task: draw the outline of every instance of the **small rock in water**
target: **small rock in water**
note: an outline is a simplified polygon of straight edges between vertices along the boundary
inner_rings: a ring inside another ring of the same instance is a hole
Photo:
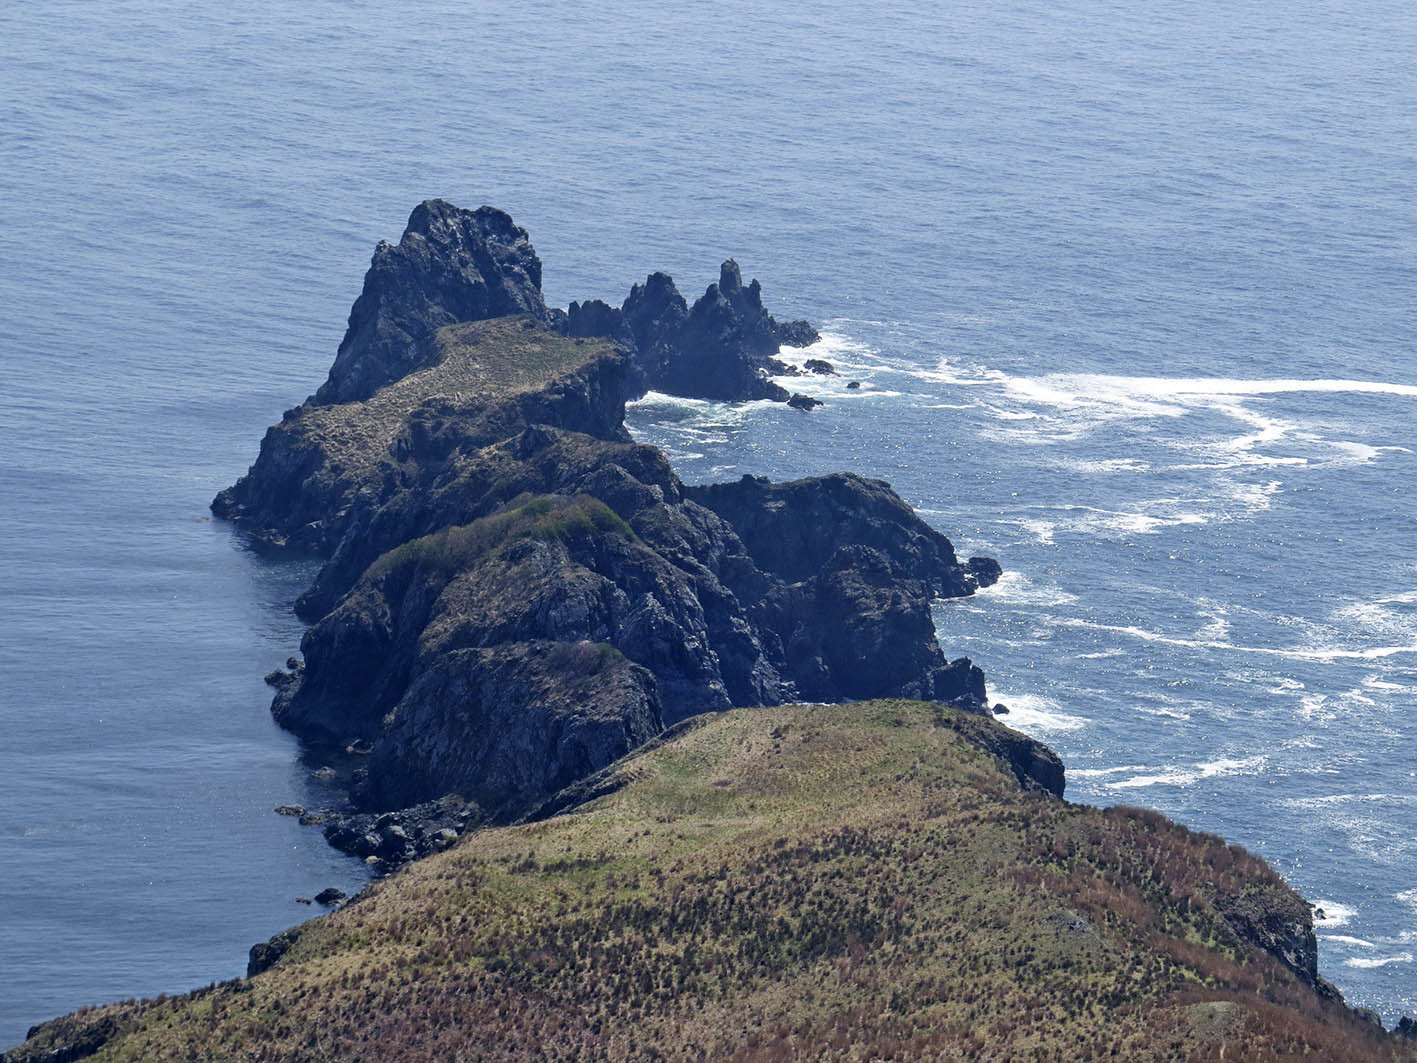
[[[861,387],[861,382],[858,380],[849,381],[846,386],[848,390],[859,390]]]
[[[804,411],[809,411],[813,408],[824,404],[819,400],[814,398],[800,393],[795,393],[788,399],[788,405],[793,408]]]
[[[296,804],[286,804],[275,807],[275,813],[282,815],[296,817],[305,816],[306,810],[303,806]]]
[[[296,897],[295,899],[297,903],[299,903],[307,905],[311,905],[313,902],[311,898],[303,897]]]
[[[328,766],[323,766],[312,773],[313,777],[322,781],[330,781],[336,777],[336,773],[334,769]]]
[[[828,362],[821,359],[809,359],[804,362],[804,368],[811,373],[819,375],[836,375],[836,369]]]
[[[1322,908],[1316,908],[1314,912],[1314,917],[1322,922],[1327,919],[1326,911]]]
[[[355,755],[368,755],[373,753],[373,744],[367,740],[361,739],[354,739],[347,744],[345,748],[347,753]]]
[[[1000,703],[996,703],[993,707],[992,711],[996,716],[1009,714],[1010,711],[1006,704]]]
[[[337,888],[331,887],[323,890],[315,896],[315,901],[324,906],[331,907],[339,905],[347,900],[347,893]]]

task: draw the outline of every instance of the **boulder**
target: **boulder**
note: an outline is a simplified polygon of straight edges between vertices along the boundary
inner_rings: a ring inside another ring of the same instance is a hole
[[[809,412],[814,408],[824,404],[819,400],[801,393],[793,393],[789,399],[787,404],[791,407],[805,412]]]

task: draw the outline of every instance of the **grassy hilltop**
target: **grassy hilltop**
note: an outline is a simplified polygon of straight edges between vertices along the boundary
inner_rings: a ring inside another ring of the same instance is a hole
[[[1258,858],[1142,810],[1081,808],[1021,785],[1010,765],[993,754],[1006,731],[986,719],[919,702],[882,702],[740,710],[694,719],[590,781],[591,803],[539,822],[482,831],[374,886],[351,906],[298,928],[286,954],[265,973],[179,997],[111,1005],[48,1024],[10,1060],[32,1060],[68,1045],[97,1050],[94,1060],[807,1059],[1413,1059],[1417,1054],[1318,994],[1278,954],[1311,934],[1307,905]]]

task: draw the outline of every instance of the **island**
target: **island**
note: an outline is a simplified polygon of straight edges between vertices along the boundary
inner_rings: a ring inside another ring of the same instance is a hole
[[[263,542],[317,552],[326,560],[297,609],[309,626],[297,656],[268,677],[277,721],[340,764],[347,802],[305,817],[332,844],[365,860],[377,879],[335,910],[252,947],[247,976],[180,996],[91,1008],[38,1026],[2,1063],[88,1059],[441,1059],[1274,1058],[1417,1059],[1411,1021],[1390,1034],[1319,976],[1311,908],[1257,857],[1144,810],[1071,805],[1058,756],[995,720],[981,669],[941,650],[930,605],[992,585],[1002,570],[991,557],[962,558],[885,483],[842,471],[784,483],[749,476],[712,486],[683,484],[661,450],[634,442],[625,426],[625,403],[649,391],[725,401],[778,401],[787,417],[821,404],[776,382],[803,373],[781,360],[782,347],[810,347],[819,336],[807,321],[777,322],[732,259],[692,305],[663,272],[634,285],[619,308],[594,300],[548,309],[530,237],[503,212],[430,200],[416,207],[398,244],[379,244],[326,383],[269,430],[250,473],[215,498],[213,511]],[[829,363],[809,358],[804,374],[832,374]]]

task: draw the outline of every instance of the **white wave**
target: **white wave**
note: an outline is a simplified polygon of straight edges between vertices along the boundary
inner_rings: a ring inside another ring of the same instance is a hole
[[[1169,708],[1147,708],[1143,707],[1138,710],[1145,714],[1165,718],[1187,721],[1192,718],[1191,714],[1182,710]]]
[[[1109,510],[1090,506],[1069,505],[1065,506],[1045,507],[1047,511],[1062,514],[1057,520],[1028,519],[1016,521],[1020,526],[1035,534],[1043,544],[1050,545],[1057,531],[1110,538],[1127,538],[1132,536],[1152,534],[1169,527],[1207,524],[1215,514],[1185,511],[1171,514]],[[1173,506],[1180,502],[1192,502],[1201,500],[1158,499],[1140,504],[1148,508]]]
[[[1207,622],[1196,632],[1196,637],[1199,641],[1222,642],[1227,641],[1230,634],[1231,626],[1230,622],[1222,610],[1208,614]]]
[[[1175,637],[1128,625],[1109,625],[1077,618],[1058,618],[1058,624],[1108,632],[1148,642],[1185,648],[1211,649],[1309,661],[1354,660],[1377,660],[1401,654],[1417,654],[1417,645],[1370,647],[1356,650],[1332,648],[1287,648],[1237,645],[1225,641]]]
[[[1371,445],[1356,441],[1329,440],[1327,445],[1339,451],[1342,457],[1331,460],[1328,464],[1338,466],[1366,464],[1373,461],[1386,452],[1411,454],[1414,452],[1406,447],[1390,445],[1386,446]]]
[[[1417,590],[1403,592],[1384,598],[1377,599],[1377,604],[1410,604],[1417,603]]]
[[[1417,910],[1417,889],[1408,889],[1397,893],[1393,896],[1396,900]]]
[[[1344,966],[1366,969],[1380,968],[1385,966],[1414,962],[1414,955],[1408,951],[1393,956],[1374,958],[1353,957],[1344,961]]]
[[[1156,785],[1174,785],[1184,787],[1206,778],[1258,774],[1267,766],[1268,758],[1264,754],[1241,758],[1224,758],[1213,761],[1199,763],[1191,767],[1174,767],[1150,774],[1137,775],[1129,779],[1107,784],[1116,789],[1127,789],[1144,788]]]
[[[1346,935],[1326,935],[1319,935],[1319,939],[1322,941],[1348,945],[1366,948],[1376,948],[1375,943],[1359,938]]]
[[[1343,804],[1359,799],[1353,794],[1336,794],[1310,797],[1285,799],[1280,802],[1281,806],[1297,810],[1314,810]]]
[[[1078,659],[1107,659],[1125,655],[1125,651],[1118,649],[1110,649],[1108,650],[1085,653],[1077,655]]]
[[[1360,627],[1375,631],[1393,632],[1400,631],[1404,633],[1417,631],[1417,613],[1411,610],[1391,609],[1388,604],[1377,602],[1355,602],[1338,608],[1331,615],[1332,623],[1348,629]]]
[[[1283,488],[1282,481],[1272,480],[1262,484],[1247,483],[1236,481],[1223,481],[1222,486],[1229,498],[1238,503],[1252,514],[1268,509],[1272,505],[1271,498]]]
[[[975,594],[1007,604],[1030,605],[1048,607],[1056,607],[1077,602],[1077,597],[1053,585],[1036,585],[1025,573],[1007,569],[993,586],[979,590]]]
[[[1022,528],[1034,536],[1041,545],[1054,545],[1054,537],[1057,527],[1057,523],[1038,519],[1023,519],[1015,522]]]
[[[1324,930],[1333,929],[1346,925],[1358,914],[1356,909],[1336,901],[1326,900],[1317,900],[1314,905],[1314,919],[1319,928]],[[1323,913],[1322,917],[1318,916],[1319,911]]]
[[[999,387],[1005,402],[986,405],[1002,423],[997,431],[1019,444],[1043,446],[1078,439],[1112,422],[1169,419],[1207,412],[1237,420],[1249,430],[1230,438],[1172,440],[1163,444],[1198,455],[1200,464],[1174,466],[1178,469],[1301,468],[1313,462],[1330,465],[1367,463],[1389,450],[1403,451],[1407,448],[1376,445],[1354,440],[1329,440],[1296,424],[1253,408],[1255,399],[1292,393],[1381,394],[1405,398],[1417,397],[1417,385],[1377,381],[1285,378],[1252,380],[1229,378],[1179,378],[1077,373],[1012,376],[982,367],[963,367],[942,359],[934,373],[919,373],[922,378],[959,387]],[[1287,442],[1290,452],[1273,453],[1275,446]],[[1013,426],[1026,419],[1027,428]],[[1308,453],[1294,453],[1299,446]]]
[[[1067,773],[1070,778],[1100,778],[1110,775],[1121,774],[1129,772],[1145,771],[1146,765],[1128,765],[1105,768],[1091,769],[1077,769],[1069,768]]]
[[[947,359],[943,359],[938,362],[935,370],[916,369],[910,374],[922,380],[958,386],[971,387],[1005,384],[1011,379],[1004,372],[983,368],[967,369],[955,365]]]
[[[1078,731],[1090,722],[1088,718],[1068,713],[1056,702],[1043,696],[1029,694],[1009,695],[995,690],[994,701],[1004,703],[1010,710],[1008,714],[1000,718],[1001,722],[1016,730],[1029,734]]]
[[[820,338],[816,343],[804,348],[781,346],[776,356],[781,360],[800,367],[807,359],[817,359],[831,362],[838,370],[845,368],[866,370],[881,367],[879,351],[870,345],[855,339],[840,330],[827,326],[818,331]]]
[[[1331,721],[1336,718],[1336,711],[1324,709],[1329,701],[1326,695],[1311,693],[1301,696],[1298,714],[1300,718],[1307,720]]]
[[[1104,474],[1142,472],[1149,472],[1153,467],[1147,462],[1132,458],[1119,458],[1115,459],[1082,460],[1070,459],[1058,460],[1057,466],[1082,473],[1095,474]]]

